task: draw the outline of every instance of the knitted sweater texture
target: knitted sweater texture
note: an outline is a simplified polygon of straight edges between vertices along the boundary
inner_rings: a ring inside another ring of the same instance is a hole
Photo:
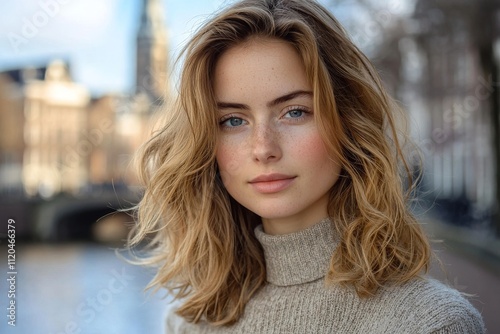
[[[264,249],[268,282],[252,299],[246,306],[244,314],[235,325],[227,327],[215,327],[203,321],[196,324],[190,323],[174,313],[177,307],[174,302],[169,309],[166,321],[166,333],[196,334],[201,333],[246,333],[250,334],[265,333],[309,333],[313,334],[330,333],[426,333],[465,333],[472,334],[485,332],[483,321],[477,310],[457,291],[431,278],[415,279],[403,285],[383,287],[374,297],[360,299],[352,288],[335,285],[325,285],[325,276],[328,270],[330,259],[337,243],[330,220],[324,220],[305,230],[287,235],[273,236],[264,233],[261,226],[256,228],[255,232]]]

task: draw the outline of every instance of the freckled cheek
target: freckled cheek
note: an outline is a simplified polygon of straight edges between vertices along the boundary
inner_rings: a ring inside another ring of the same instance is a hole
[[[226,187],[228,186],[238,173],[241,168],[242,164],[241,155],[241,146],[230,142],[231,141],[222,141],[219,145],[217,149],[216,156],[217,163],[219,167],[219,171],[223,182]]]
[[[328,161],[328,153],[320,136],[318,133],[313,133],[302,137],[299,141],[295,141],[296,147],[295,151],[296,151],[299,157],[307,158],[307,160],[311,162],[315,161],[317,163],[324,162]]]
[[[295,143],[297,144],[293,160],[298,161],[304,173],[306,173],[307,177],[311,177],[314,179],[322,179],[325,183],[335,182],[340,171],[337,159],[335,159],[333,163],[321,137],[317,131],[301,138]]]

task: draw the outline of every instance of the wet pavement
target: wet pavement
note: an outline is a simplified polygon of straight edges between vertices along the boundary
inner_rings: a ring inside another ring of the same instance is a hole
[[[159,294],[151,295],[142,290],[152,277],[152,273],[145,268],[132,265],[117,257],[113,249],[93,244],[77,244],[55,245],[31,244],[33,245],[17,245],[16,260],[17,269],[16,282],[16,327],[8,325],[7,310],[9,299],[7,295],[7,260],[0,261],[0,271],[2,278],[0,285],[0,308],[4,314],[0,317],[0,333],[67,334],[71,333],[94,334],[113,334],[162,333],[162,321],[167,301]],[[5,243],[1,245],[2,254],[7,254]]]

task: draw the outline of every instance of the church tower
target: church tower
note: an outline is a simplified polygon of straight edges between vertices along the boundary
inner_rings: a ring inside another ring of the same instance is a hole
[[[161,103],[166,95],[168,88],[168,63],[167,34],[163,14],[163,10],[161,0],[142,0],[142,13],[137,37],[136,90],[136,94],[146,95],[151,103]]]

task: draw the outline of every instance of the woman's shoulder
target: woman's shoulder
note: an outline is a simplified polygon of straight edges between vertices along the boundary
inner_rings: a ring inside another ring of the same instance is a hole
[[[455,289],[433,278],[422,278],[414,279],[402,285],[394,286],[383,288],[381,292],[376,298],[379,302],[390,304],[394,310],[394,315],[406,321],[417,325],[426,333],[485,333],[484,324],[481,315],[478,311],[467,299],[464,295]]]
[[[165,328],[165,334],[190,334],[201,333],[200,328],[195,326],[187,321],[176,313],[177,310],[182,304],[181,300],[174,300],[167,306],[166,310],[165,323],[164,322]]]
[[[451,334],[462,333],[483,334],[485,330],[481,315],[460,292],[432,278],[412,279],[405,284],[382,287],[373,298],[359,298],[351,288],[332,286],[326,289],[320,280],[304,285],[288,287],[288,292],[284,293],[284,288],[266,287],[247,306],[246,317],[235,326],[216,329],[206,324],[193,324],[174,313],[181,302],[177,301],[171,304],[166,318],[166,333],[236,333],[257,332],[256,328],[262,329],[263,323],[272,324],[273,332],[282,332],[292,324],[307,324],[307,328],[300,332],[329,332],[334,331],[344,333],[394,333]],[[267,332],[271,331],[271,327],[265,327]],[[290,299],[292,294],[299,299]],[[252,331],[245,330],[252,327]],[[277,294],[281,298],[275,298]]]
[[[179,305],[178,301],[174,300],[166,307],[165,322],[165,333],[179,333],[183,322],[181,317],[179,317],[176,313],[176,311]]]

